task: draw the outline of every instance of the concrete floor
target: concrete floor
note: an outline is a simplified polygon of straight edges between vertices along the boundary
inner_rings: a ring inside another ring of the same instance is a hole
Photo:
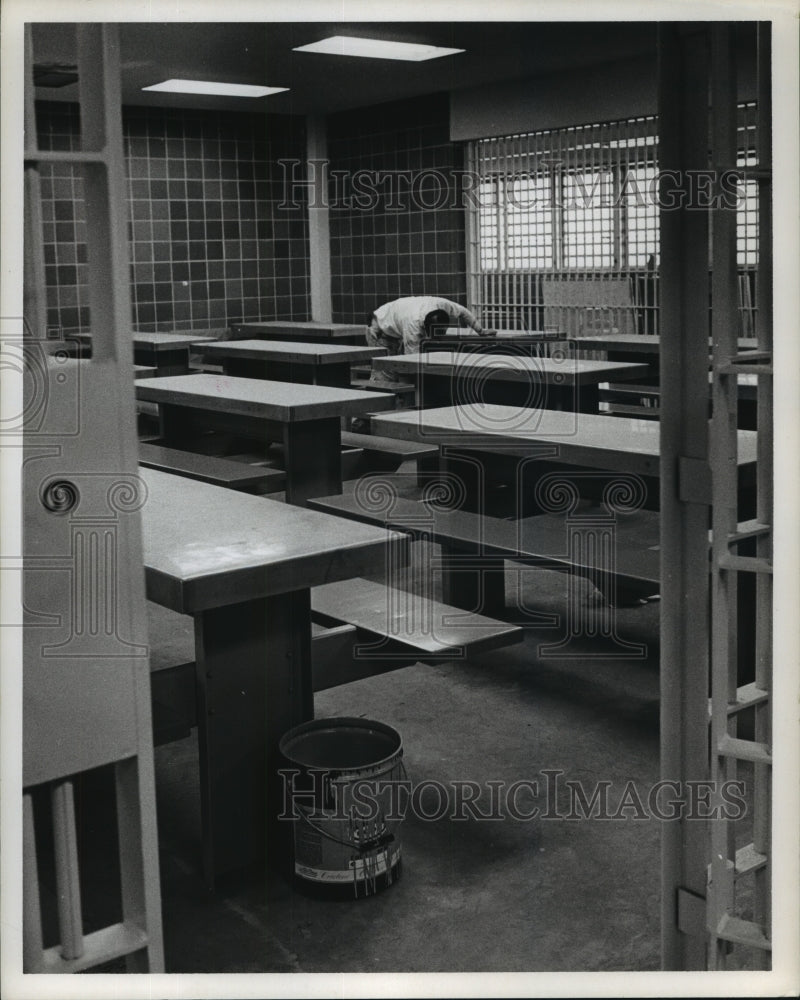
[[[549,660],[540,647],[561,638],[563,628],[528,628],[522,645],[440,666],[417,665],[317,694],[316,717],[350,715],[378,719],[395,727],[402,736],[410,781],[475,782],[480,787],[479,812],[489,812],[489,782],[539,781],[539,794],[522,787],[515,802],[522,813],[538,804],[541,816],[527,822],[511,816],[501,795],[499,819],[428,820],[409,814],[402,825],[403,872],[400,880],[374,898],[323,902],[299,894],[277,875],[246,871],[228,880],[214,897],[207,895],[198,876],[199,812],[195,740],[189,739],[156,749],[166,969],[174,973],[297,972],[453,972],[655,970],[659,963],[659,823],[654,819],[566,819],[570,806],[564,780],[579,781],[588,796],[597,782],[611,782],[608,796],[613,814],[629,781],[634,782],[643,800],[658,777],[658,602],[618,612],[618,634],[647,648],[645,659],[621,660],[613,647],[583,639],[575,657]],[[151,644],[161,657],[191,659],[191,621],[151,606]],[[527,604],[564,617],[567,577],[550,571],[528,570],[521,581]],[[563,771],[556,807],[545,793],[546,769]],[[420,798],[423,811],[436,812],[436,792]],[[517,590],[516,573],[507,571],[507,593]]]

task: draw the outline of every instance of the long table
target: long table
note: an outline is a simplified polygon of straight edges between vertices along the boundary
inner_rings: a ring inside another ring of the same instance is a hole
[[[620,472],[640,477],[648,488],[645,506],[658,507],[657,480],[660,474],[660,431],[658,422],[577,412],[546,410],[498,405],[464,404],[458,406],[380,414],[372,417],[372,427],[375,434],[441,445],[444,458],[466,452],[480,454],[485,471],[504,466],[514,468],[514,479],[527,469],[531,476],[529,484],[532,488],[544,463],[558,463],[611,473]],[[747,486],[754,477],[757,439],[756,431],[739,430],[738,464],[742,486]],[[462,468],[460,476],[474,479]],[[475,488],[468,482],[468,493]]]
[[[198,344],[199,349],[208,360],[221,362],[225,375],[270,379],[276,381],[333,386],[348,388],[351,382],[350,365],[360,362],[370,361],[387,353],[385,348],[361,347],[337,343],[310,343],[252,339]]]
[[[136,386],[136,398],[159,404],[161,435],[164,445],[189,449],[199,429],[212,429],[262,441],[279,441],[283,443],[286,475],[286,496],[289,503],[302,504],[310,497],[342,492],[341,448],[341,418],[393,408],[394,397],[383,393],[204,374],[196,374],[139,381]]]
[[[601,334],[603,335],[570,337],[564,342],[575,345],[581,351],[589,350],[606,352],[608,360],[624,360],[650,363],[657,370],[660,358],[660,335],[610,334]],[[758,341],[754,338],[739,338],[737,348],[741,351],[756,350]]]
[[[328,342],[332,341],[355,344],[364,344],[366,337],[366,324],[347,324],[313,321],[269,321],[265,322],[251,322],[232,325],[231,329],[234,339],[244,339],[253,338],[278,340],[295,339],[307,342]]]
[[[276,756],[279,737],[293,726],[313,718],[311,651],[310,587],[360,576],[383,566],[385,558],[400,566],[406,557],[406,538],[401,534],[143,468],[139,471],[148,491],[142,514],[147,599],[194,618],[200,764],[203,872],[210,888],[219,875],[264,857],[266,809],[276,807]]]
[[[458,349],[478,353],[507,353],[531,356],[547,356],[547,344],[551,341],[563,340],[566,336],[565,332],[555,331],[526,331],[497,329],[492,335],[481,334],[477,335],[465,328],[457,327],[448,327],[443,335],[422,339],[419,348],[420,352]]]
[[[481,514],[497,513],[497,483],[506,483],[500,515],[517,519],[560,511],[564,517],[582,497],[604,505],[609,501],[630,511],[659,508],[660,438],[658,422],[563,411],[544,411],[510,406],[469,404],[460,406],[377,415],[371,420],[375,434],[440,445],[442,488],[436,505]],[[485,604],[487,594],[503,595],[503,559],[489,557],[480,559],[480,578],[443,565],[443,591],[451,603],[496,614],[494,606]],[[741,520],[755,516],[753,503],[757,450],[757,433],[749,430],[738,431],[738,461]]]
[[[184,333],[138,332],[131,333],[135,365],[154,369],[155,374],[159,376],[184,374],[189,372],[189,356],[192,345],[216,341],[216,335],[188,331]],[[49,353],[61,352],[71,357],[87,358],[92,356],[92,338],[90,334],[75,334],[61,340],[46,341]]]
[[[385,369],[415,379],[418,387],[418,402],[422,409],[473,402],[528,406],[543,409],[581,410],[592,414],[599,411],[599,384],[606,381],[642,378],[647,374],[647,365],[579,360],[563,354],[558,358],[500,355],[459,351],[433,352],[376,358],[372,366],[378,370]]]

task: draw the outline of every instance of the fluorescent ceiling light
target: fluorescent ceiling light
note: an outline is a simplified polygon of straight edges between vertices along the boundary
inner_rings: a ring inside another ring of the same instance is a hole
[[[459,53],[466,50],[454,48],[445,48],[431,45],[399,42],[378,39],[344,36],[333,36],[317,42],[295,48],[294,51],[299,51],[382,59],[413,61],[422,61]]]
[[[148,91],[227,96],[236,96],[252,98],[262,97],[286,91],[290,88],[260,86],[209,81],[178,79],[171,79],[141,89]]]

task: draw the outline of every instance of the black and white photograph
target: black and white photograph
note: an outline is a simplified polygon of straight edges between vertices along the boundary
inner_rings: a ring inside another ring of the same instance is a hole
[[[12,1000],[65,997],[778,996],[800,991],[800,308],[799,3],[415,2],[407,5],[139,0],[4,0],[2,7],[2,272],[0,276],[0,637],[2,641],[2,994]]]

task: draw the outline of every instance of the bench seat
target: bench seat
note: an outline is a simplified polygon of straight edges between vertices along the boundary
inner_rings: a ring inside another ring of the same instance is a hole
[[[411,593],[389,585],[360,578],[327,584],[311,589],[312,619],[318,623],[332,625],[340,623],[353,625],[356,629],[389,642],[393,652],[406,652],[411,658],[410,662],[462,658],[469,652],[490,650],[521,642],[523,635],[521,628],[438,602],[427,596]]]
[[[359,390],[391,393],[402,399],[413,402],[415,398],[416,390],[415,386],[410,383],[392,381],[374,382],[369,379],[356,378],[351,380],[351,388]]]
[[[358,471],[358,475],[371,471],[394,471],[405,461],[415,461],[421,470],[421,463],[437,463],[439,452],[438,445],[420,443],[398,439],[346,431],[341,432],[341,442],[344,447],[361,449],[363,453],[363,461]]]
[[[610,384],[605,388],[601,387],[599,391],[600,412],[615,415],[639,417],[646,419],[658,419],[660,414],[660,392],[657,386],[626,384]]]
[[[529,516],[518,521],[491,517],[467,511],[437,509],[414,499],[395,498],[389,511],[371,511],[353,494],[311,499],[308,504],[311,508],[423,537],[441,545],[451,553],[477,554],[487,558],[501,558],[590,577],[611,604],[628,603],[658,593],[660,589],[659,519],[657,512],[643,510],[618,517],[615,523],[616,547],[613,580],[604,576],[586,551],[578,555],[569,552],[566,521],[563,515],[543,514]],[[582,511],[589,516],[602,513],[600,506],[592,505]]]
[[[419,663],[437,663],[447,659],[462,658],[467,652],[494,649],[522,641],[522,629],[434,602],[423,606],[421,597],[403,594],[394,598],[397,608],[411,607],[415,622],[430,623],[419,635],[404,635],[396,624],[393,630],[388,624],[389,595],[387,587],[362,579],[353,579],[312,589],[312,614],[319,620],[313,624],[311,645],[313,688],[316,692]],[[198,724],[195,688],[196,664],[189,662],[151,667],[151,698],[154,742],[156,746],[186,738]],[[370,655],[367,647],[377,644],[381,646]]]
[[[285,474],[278,470],[248,465],[215,456],[198,454],[148,443],[139,443],[139,464],[146,468],[151,468],[207,483],[247,492],[262,493],[278,491],[285,485]]]

